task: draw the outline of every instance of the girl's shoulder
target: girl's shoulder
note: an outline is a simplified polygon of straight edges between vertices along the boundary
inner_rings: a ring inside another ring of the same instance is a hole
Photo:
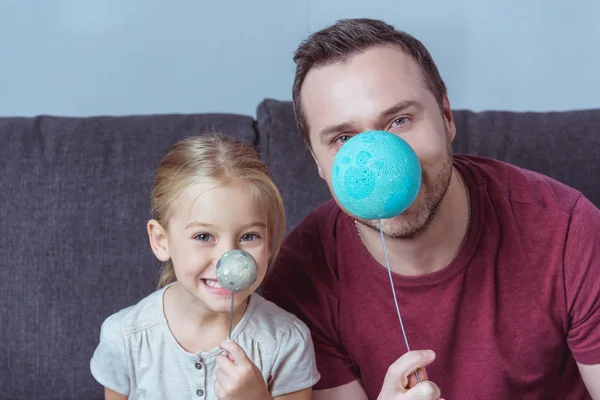
[[[282,341],[288,340],[292,337],[303,337],[310,336],[310,330],[306,324],[293,314],[276,305],[276,304],[266,299],[257,293],[253,293],[251,297],[248,320],[246,329],[247,333],[253,332],[260,335],[263,340],[269,338],[279,343]]]
[[[106,318],[102,324],[101,329],[104,333],[113,336],[120,336],[124,337],[129,335],[138,333],[145,330],[150,329],[164,321],[164,316],[162,312],[162,298],[164,288],[152,293],[135,304],[122,309],[112,314]]]
[[[161,335],[163,329],[151,329],[162,323],[161,318],[166,321],[162,312],[162,295],[165,290],[157,290],[135,304],[120,310],[107,317],[101,325],[99,343],[90,361],[90,371],[97,381],[109,388],[120,393],[128,393],[132,389],[130,371],[132,367],[140,361],[140,357],[146,356],[157,346],[162,346]],[[159,340],[147,340],[149,335]]]

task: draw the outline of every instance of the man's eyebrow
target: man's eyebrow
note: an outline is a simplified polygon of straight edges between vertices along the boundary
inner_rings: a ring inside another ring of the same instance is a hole
[[[343,132],[352,132],[357,131],[356,125],[350,122],[345,122],[339,124],[328,126],[321,130],[318,135],[323,143],[324,142],[333,135]],[[379,114],[379,120],[386,120],[394,116],[403,112],[412,107],[416,107],[420,108],[420,103],[413,100],[405,100],[407,101],[402,101],[390,107]]]
[[[416,101],[412,100],[408,100],[406,101],[402,101],[392,106],[380,113],[379,118],[381,120],[386,120],[397,115],[403,112],[412,107],[416,107],[420,108],[420,104]]]
[[[331,136],[338,133],[342,132],[346,132],[356,130],[355,125],[349,122],[344,122],[344,123],[333,125],[326,127],[319,132],[320,141],[324,141]]]

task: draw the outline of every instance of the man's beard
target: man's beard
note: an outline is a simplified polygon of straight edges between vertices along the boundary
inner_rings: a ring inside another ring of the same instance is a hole
[[[381,220],[382,230],[383,234],[389,237],[399,239],[407,239],[417,237],[425,232],[436,219],[442,201],[448,189],[453,169],[453,154],[450,140],[447,140],[447,156],[441,169],[437,175],[433,177],[427,176],[423,171],[422,180],[423,199],[418,203],[412,203],[419,208],[413,210],[410,208],[400,215],[390,219]],[[355,218],[358,222],[379,231],[379,220],[367,220]]]

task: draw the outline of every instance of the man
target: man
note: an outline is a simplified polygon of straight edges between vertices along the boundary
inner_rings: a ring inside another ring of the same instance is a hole
[[[397,296],[411,351],[407,352],[398,321],[376,221],[361,220],[343,211],[333,199],[309,214],[287,238],[280,255],[263,287],[264,296],[299,316],[311,327],[321,378],[315,389],[314,399],[432,399],[441,397],[460,399],[600,399],[600,212],[580,193],[545,176],[487,158],[453,155],[450,147],[456,131],[445,86],[428,51],[418,40],[378,20],[345,20],[312,35],[297,49],[293,99],[299,128],[314,157],[321,177],[331,186],[331,169],[335,154],[347,139],[366,130],[386,130],[403,138],[414,148],[423,168],[423,183],[418,197],[407,211],[382,223]],[[420,384],[412,375],[417,369],[421,376]]]

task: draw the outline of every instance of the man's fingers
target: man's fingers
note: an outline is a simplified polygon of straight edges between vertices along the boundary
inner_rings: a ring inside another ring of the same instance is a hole
[[[441,393],[437,385],[430,381],[422,381],[405,393],[402,399],[411,400],[440,400]]]
[[[408,388],[414,387],[419,382],[416,377],[414,372],[410,374],[409,374],[407,378],[408,378],[408,384],[405,386]],[[420,382],[427,381],[428,379],[428,375],[426,369],[427,368],[419,368],[417,371],[418,377],[419,375]]]
[[[408,388],[411,387],[410,382],[414,385],[418,383],[414,374],[415,371],[417,371],[422,382],[423,381],[427,380],[427,374],[424,367],[433,362],[436,356],[434,352],[430,350],[426,350],[422,351],[412,351],[405,354],[390,366],[388,373],[394,375],[404,388]]]
[[[412,351],[405,354],[398,359],[389,367],[382,387],[381,394],[392,396],[398,393],[403,393],[407,391],[409,387],[409,379],[412,378],[416,384],[416,379],[413,375],[414,371],[421,369],[430,364],[435,358],[435,353],[429,349],[424,351]],[[422,381],[426,375],[420,375]]]

